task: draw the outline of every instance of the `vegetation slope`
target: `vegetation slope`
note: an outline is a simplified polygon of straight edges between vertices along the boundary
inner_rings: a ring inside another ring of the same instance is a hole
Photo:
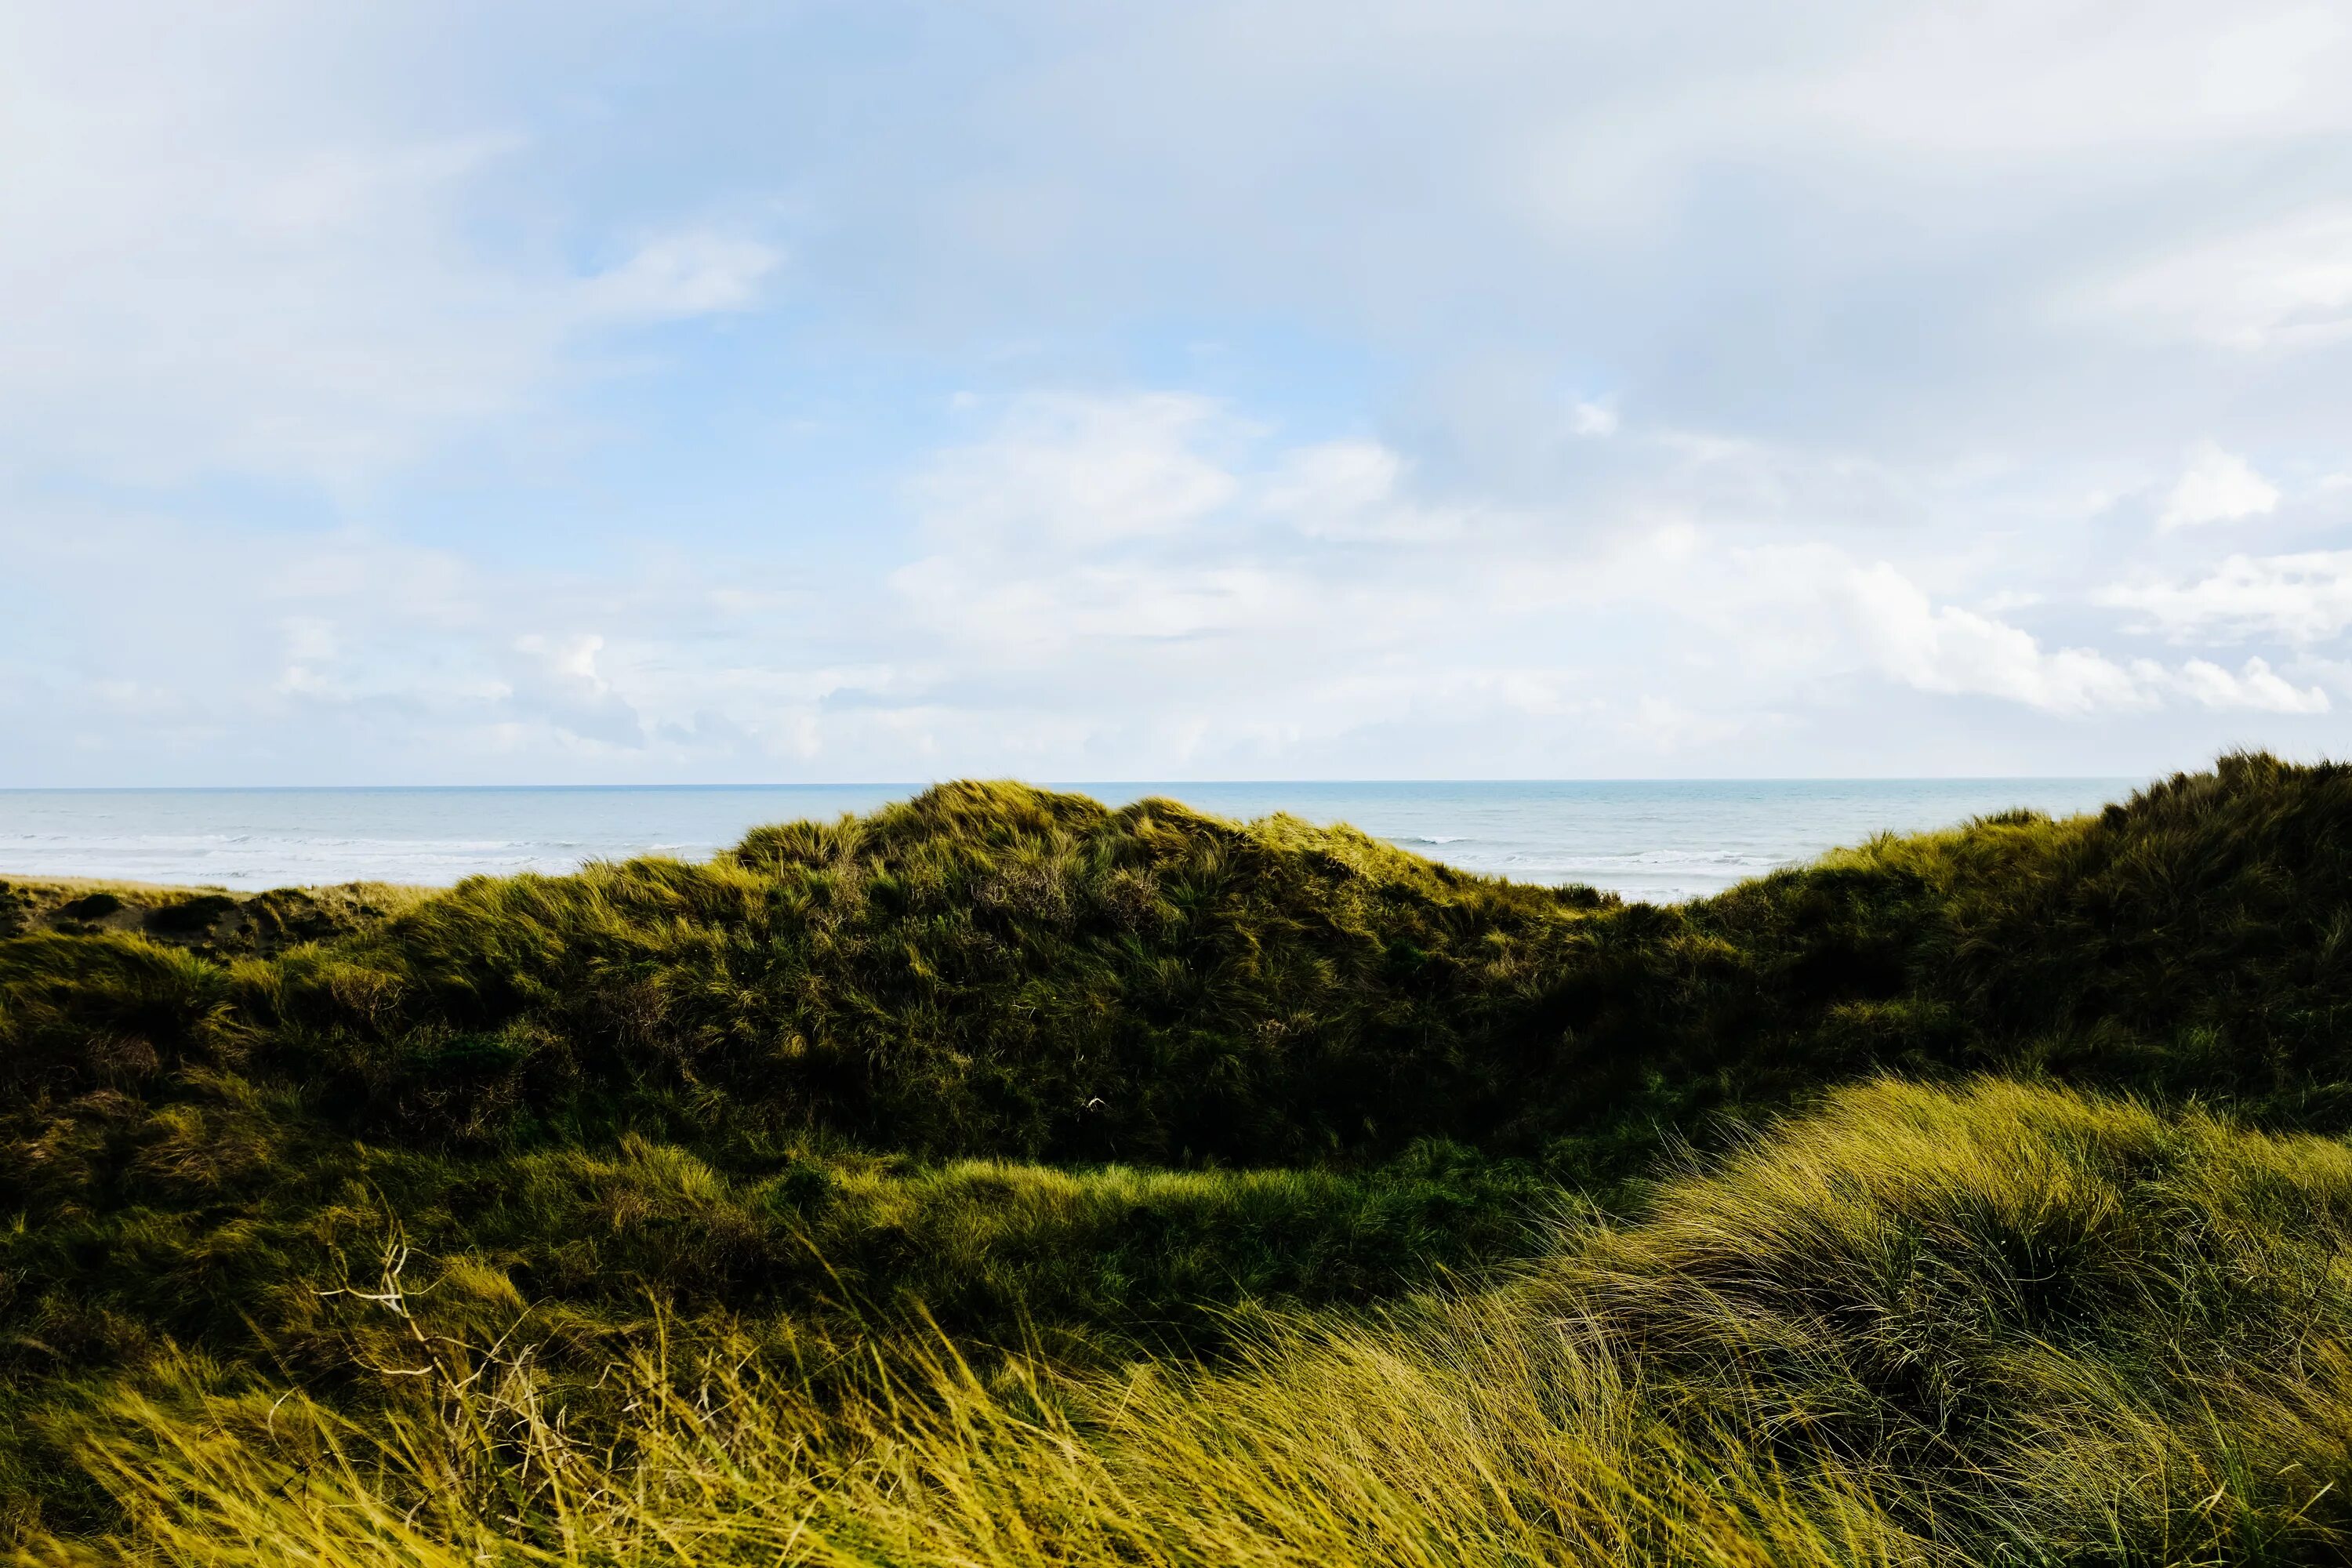
[[[619,1507],[612,1476],[478,1508],[467,1400],[498,1396],[499,1444],[560,1406],[615,1465],[667,1464],[649,1345],[727,1346],[756,1383],[732,1432],[802,1466],[756,1509],[800,1509],[821,1491],[847,1512],[808,1542],[864,1539],[870,1561],[1400,1561],[1388,1530],[1445,1530],[1445,1465],[1481,1467],[1531,1534],[1486,1561],[1725,1510],[1841,1561],[1862,1546],[2055,1560],[2191,1561],[2243,1516],[2273,1553],[2324,1562],[2341,1546],[2325,1488],[2344,1471],[2298,1433],[2333,1417],[2347,1265],[2331,1188],[2351,1118],[2340,1026],[2352,999],[2352,769],[2231,757],[2063,823],[2022,814],[1883,840],[1675,909],[1465,876],[1344,830],[1216,821],[1162,800],[1118,809],[1009,784],[945,786],[865,818],[762,828],[709,865],[643,860],[572,877],[480,879],[405,901],[313,896],[330,927],[311,941],[222,909],[194,939],[158,924],[133,891],[96,919],[18,891],[16,933],[0,942],[0,1490],[26,1538],[121,1524],[127,1506],[152,1546],[232,1517],[159,1512],[131,1477],[173,1462],[227,1467],[172,1495],[261,1508],[277,1440],[206,1445],[298,1384],[317,1421],[410,1434],[391,1468],[335,1482],[511,1547],[569,1551],[557,1493]],[[1043,1522],[974,1556],[887,1535],[949,1463],[1098,1467],[1116,1507],[1041,1491],[1035,1505],[1131,1534],[1049,1549]],[[1325,1537],[1265,1492],[1242,1535],[1181,1539],[1183,1497],[1376,1485]],[[1585,1445],[1545,1458],[1489,1417],[1444,1439],[1415,1424],[1531,1379],[1527,1440]],[[1664,1165],[1778,1112],[1827,1105],[1725,1166],[1647,1187]],[[2075,1404],[2038,1437],[2018,1405],[2035,1343],[2068,1357]],[[997,1350],[979,1384],[953,1368],[898,1364],[935,1341],[905,1318],[919,1303],[954,1343]],[[2009,1148],[2022,1174],[1973,1189],[1930,1159],[1940,1144]],[[1446,1394],[1333,1402],[1349,1356]],[[1517,1259],[1535,1273],[1510,1289],[1412,1297],[1447,1274]],[[506,1345],[461,1376],[394,1377],[458,1346]],[[1839,1089],[1896,1073],[1916,1083],[2029,1078],[2049,1089]],[[2048,1157],[2000,1144],[1986,1119],[2037,1117]],[[2055,1086],[2206,1106],[2187,1117],[2067,1096]],[[2223,1146],[2194,1213],[2164,1183]],[[1157,1352],[1149,1399],[1106,1370]],[[2035,1511],[2079,1458],[2074,1513]],[[612,1547],[661,1524],[596,1515]],[[1542,1489],[1604,1486],[1600,1513]]]
[[[1825,1107],[1662,1187],[1643,1221],[1564,1226],[1543,1259],[1485,1291],[1408,1302],[1370,1316],[1282,1317],[1258,1325],[1220,1365],[1160,1362],[1087,1374],[1018,1362],[985,1377],[940,1345],[904,1347],[856,1385],[815,1384],[727,1344],[680,1365],[650,1339],[614,1375],[630,1407],[623,1442],[581,1439],[549,1379],[528,1361],[415,1337],[399,1356],[439,1397],[357,1417],[295,1394],[118,1396],[103,1405],[86,1452],[164,1561],[234,1564],[654,1563],[952,1565],[1602,1564],[2341,1563],[2352,1544],[2352,1152],[2340,1140],[2255,1134],[2216,1119],[1995,1081],[1943,1089],[1881,1082],[1837,1090]],[[106,1547],[56,1545],[52,1561],[89,1561]]]

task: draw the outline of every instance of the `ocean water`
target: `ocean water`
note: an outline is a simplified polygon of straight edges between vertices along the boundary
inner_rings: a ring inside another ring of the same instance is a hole
[[[703,858],[761,823],[866,811],[920,787],[900,784],[667,787],[0,791],[0,874],[83,877],[250,889],[363,879],[443,885],[477,873],[571,870],[587,860],[652,854]],[[1583,882],[1634,898],[1666,902],[1696,897],[1885,830],[1923,830],[2021,805],[2062,815],[2095,809],[2137,786],[2131,780],[1973,780],[1131,784],[1068,785],[1116,805],[1156,794],[1232,817],[1286,811],[1319,823],[1345,821],[1406,848],[1468,869],[1547,883]]]

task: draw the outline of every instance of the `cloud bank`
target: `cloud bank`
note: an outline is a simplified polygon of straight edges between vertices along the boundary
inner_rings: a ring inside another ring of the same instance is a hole
[[[0,21],[0,784],[920,778],[973,772],[1104,777],[2137,773],[2195,763],[2225,744],[2337,751],[2352,630],[2352,32],[2310,6],[1580,6],[1207,4],[1148,14],[1005,1],[971,6],[695,10],[89,6]]]

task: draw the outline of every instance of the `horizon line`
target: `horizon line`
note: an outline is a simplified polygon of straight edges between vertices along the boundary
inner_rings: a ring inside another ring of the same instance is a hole
[[[1442,777],[1221,778],[1043,779],[1006,774],[954,774],[929,780],[772,781],[700,783],[157,784],[0,784],[0,795],[72,794],[600,792],[709,791],[925,790],[959,783],[1010,783],[1063,791],[1143,786],[1273,787],[1418,784],[1580,784],[2058,783],[2107,783],[2168,776],[2158,773],[1729,774]]]

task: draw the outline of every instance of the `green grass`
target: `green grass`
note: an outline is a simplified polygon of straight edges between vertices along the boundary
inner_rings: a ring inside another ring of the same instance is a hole
[[[138,932],[162,943],[215,958],[278,952],[291,945],[333,939],[366,927],[429,897],[425,889],[382,884],[354,883],[318,889],[282,889],[257,894],[237,894],[217,888],[187,888],[96,880],[0,879],[0,939],[48,931],[77,935]]]
[[[2224,1094],[2253,1112],[2340,1125],[2352,1111],[2332,1056],[2352,994],[2342,955],[2352,938],[2352,773],[2236,757],[2086,819],[1996,818],[1953,833],[1882,841],[1690,906],[1664,909],[1457,874],[1361,837],[1278,817],[1236,826],[1150,800],[1122,810],[1013,785],[948,785],[866,818],[762,829],[710,865],[643,859],[561,878],[477,879],[332,942],[223,963],[126,933],[20,936],[0,957],[9,1071],[63,1090],[110,1084],[168,1096],[173,1071],[198,1065],[303,1085],[310,1115],[344,1134],[411,1143],[495,1150],[643,1135],[760,1152],[811,1128],[907,1153],[1165,1164],[1374,1163],[1427,1137],[1596,1172],[1637,1165],[1655,1147],[1642,1121],[1684,1128],[1891,1063],[1923,1069],[2016,1065],[2169,1093]],[[134,1083],[92,1048],[153,1053],[155,1067]]]
[[[393,1352],[421,1392],[364,1415],[272,1391],[215,1395],[184,1384],[109,1401],[83,1452],[160,1561],[191,1563],[633,1563],[890,1564],[1805,1563],[2339,1563],[2352,1542],[2352,1152],[2340,1141],[2252,1134],[2214,1119],[1990,1081],[1954,1090],[1867,1085],[1663,1188],[1641,1222],[1570,1226],[1518,1279],[1355,1317],[1284,1315],[1258,1323],[1220,1367],[1163,1362],[1084,1374],[1024,1361],[981,1372],[936,1342],[906,1342],[856,1379],[823,1382],[740,1346],[641,1343],[612,1378],[628,1413],[617,1425],[581,1419],[531,1362],[415,1334]]]
[[[509,1376],[634,1452],[614,1376],[666,1337],[687,1360],[735,1347],[778,1422],[847,1423],[808,1444],[896,1442],[886,1418],[985,1421],[1124,1466],[1094,1404],[1126,1365],[1147,1363],[1173,1431],[1218,1407],[1344,1416],[1301,1391],[1314,1356],[1514,1357],[1568,1321],[1575,1363],[1625,1379],[1617,1414],[1658,1437],[1606,1461],[1580,1415],[1562,1428],[1647,1552],[1675,1555],[1638,1498],[1732,1510],[1723,1561],[1842,1560],[1965,1550],[2015,1560],[2192,1561],[2147,1533],[2143,1498],[2211,1481],[2210,1518],[2303,1496],[2253,1439],[2298,1398],[2334,1412],[2334,1340],[2289,1337],[2260,1292],[2290,1274],[2323,1305],[2345,1268],[2318,1188],[2278,1174],[2352,1125],[2352,770],[2239,755],[2074,821],[2017,814],[1857,847],[1676,909],[1474,877],[1284,816],[1235,825],[1156,800],[1120,809],[1011,784],[950,784],[866,817],[763,828],[708,865],[642,859],[557,878],[478,879],[439,894],[365,887],[244,897],[95,884],[0,884],[0,1521],[28,1541],[159,1521],[89,1445],[99,1413],[154,1405],[109,1441],[186,1445],[185,1411],[301,1390],[309,1417],[455,1442],[391,1366],[410,1324],[499,1353]],[[2081,1415],[2046,1474],[2026,1466],[2020,1401],[2050,1397]],[[2223,1147],[2262,1152],[2189,1207],[2164,1182]],[[1386,1479],[1397,1530],[1429,1522],[1444,1468]],[[2045,1519],[2027,1505],[2075,1462],[2106,1503]],[[2020,1118],[2013,1191],[1937,1158],[1991,1160],[2000,1116]],[[1574,1512],[1547,1491],[1516,1552],[1608,1553],[1541,1542]],[[365,1300],[396,1235],[411,1320]],[[1496,1466],[1567,1466],[1495,1440],[1444,1461]],[[942,1333],[983,1373],[976,1392],[922,1359]],[[1129,1544],[1132,1561],[1211,1561],[1211,1549]],[[2167,1501],[2160,1529],[2235,1561]],[[1793,1112],[1811,1116],[1751,1146],[1741,1128]],[[2206,1390],[2160,1350],[2227,1373]],[[1850,1089],[1887,1076],[1974,1089]],[[1507,1290],[1475,1283],[1543,1262]],[[2152,1110],[2060,1091],[2137,1095]]]

